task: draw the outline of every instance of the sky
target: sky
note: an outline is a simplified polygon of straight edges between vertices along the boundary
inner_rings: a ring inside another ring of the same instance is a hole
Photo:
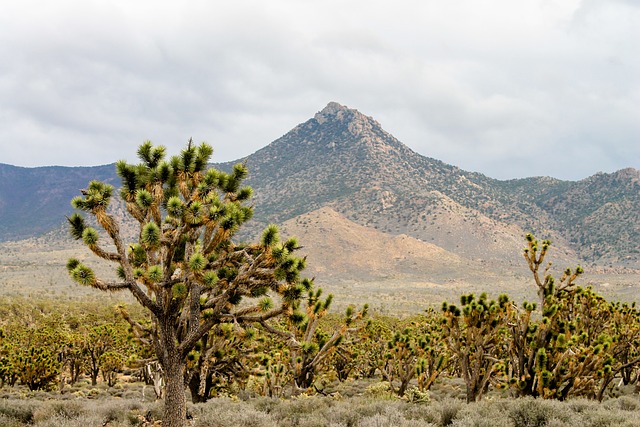
[[[499,179],[545,176],[578,181],[598,172],[611,172],[627,167],[640,168],[640,3],[636,0],[315,0],[154,1],[142,0],[23,0],[5,3],[0,17],[0,163],[29,167],[52,165],[87,166],[107,164],[122,159],[136,162],[135,151],[145,139],[168,147],[170,155],[178,152],[190,137],[213,145],[215,163],[238,159],[263,148],[334,101],[375,118],[386,131],[420,154]]]

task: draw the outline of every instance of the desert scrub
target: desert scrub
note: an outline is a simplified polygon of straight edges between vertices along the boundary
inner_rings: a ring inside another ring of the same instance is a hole
[[[208,404],[199,404],[192,409],[195,420],[194,427],[220,427],[235,426],[258,427],[278,427],[278,424],[271,414],[259,410],[241,402],[237,402],[230,405],[215,405],[215,409]]]
[[[24,425],[17,420],[13,418],[11,418],[2,414],[0,414],[0,426],[5,427],[20,427]]]
[[[615,411],[619,409],[625,411],[636,411],[636,412],[640,410],[640,401],[637,397],[629,396],[622,396],[618,398],[610,400],[605,402],[603,406],[608,409]]]
[[[77,418],[79,417],[88,411],[87,405],[84,402],[76,400],[67,400],[69,401],[55,402],[51,403],[51,406],[55,414],[56,415],[65,418]]]
[[[509,408],[508,416],[516,426],[529,427],[541,427],[546,425],[549,420],[557,415],[562,405],[556,405],[558,402],[547,400],[528,398],[522,398],[520,399],[515,399]]]
[[[363,395],[350,398],[308,396],[285,400],[264,398],[241,400],[230,398],[215,398],[205,403],[189,404],[187,410],[191,420],[189,427],[388,427],[443,427],[447,426],[462,427],[640,427],[640,397],[633,396],[611,399],[602,404],[584,399],[569,400],[565,402],[530,398],[498,398],[467,404],[462,399],[446,398],[422,403],[413,403],[397,398],[375,398]],[[163,402],[143,402],[133,399],[72,399],[66,394],[62,400],[54,400],[51,393],[48,400],[22,399],[12,398],[0,399],[0,427],[97,427],[105,425],[111,427],[133,427],[155,422],[161,418]]]
[[[3,423],[2,425],[10,425],[15,422],[19,425],[25,425],[33,422],[34,411],[36,408],[37,404],[31,401],[1,399],[0,402],[0,419]]]
[[[283,401],[281,404],[274,408],[271,414],[278,423],[278,426],[288,427],[289,426],[305,426],[309,427],[313,426],[316,420],[326,420],[325,415],[330,406],[334,403],[331,398],[325,398],[317,396],[309,396],[301,395],[299,397]]]
[[[364,395],[369,397],[374,398],[390,399],[394,397],[390,384],[385,381],[381,381],[383,382],[378,382],[368,385],[365,390]]]
[[[128,427],[141,425],[144,420],[155,417],[160,419],[161,407],[159,403],[146,404],[142,405],[136,401],[117,399],[105,399],[97,400],[81,399],[69,400],[66,395],[64,400],[24,400],[12,398],[0,400],[0,427],[88,427],[108,425],[110,427]]]
[[[516,424],[508,417],[506,400],[501,399],[493,401],[486,400],[470,405],[456,405],[455,401],[449,400],[444,404],[441,410],[442,417],[440,425],[444,426],[446,421],[451,427],[514,427]]]
[[[420,423],[418,424],[414,421],[408,420],[401,415],[403,414],[393,413],[388,413],[386,414],[379,414],[362,419],[358,426],[359,427],[384,427],[388,426],[401,427],[437,427],[437,425]]]

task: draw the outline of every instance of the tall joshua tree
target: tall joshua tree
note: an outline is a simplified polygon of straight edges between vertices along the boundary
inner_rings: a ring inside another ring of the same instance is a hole
[[[187,355],[198,350],[197,345],[214,326],[224,323],[241,324],[263,322],[276,316],[289,314],[300,298],[304,289],[299,275],[306,262],[292,255],[298,247],[293,238],[280,244],[275,226],[268,226],[259,243],[237,244],[232,240],[239,227],[252,217],[252,207],[244,205],[252,195],[252,188],[240,186],[248,171],[244,164],[237,164],[229,174],[207,167],[213,149],[205,143],[195,147],[190,140],[185,150],[165,161],[165,148],[146,142],[140,146],[137,153],[141,163],[135,166],[120,160],[115,166],[122,181],[121,195],[129,215],[140,225],[137,241],[125,243],[119,223],[108,209],[115,188],[102,182],[92,181],[82,195],[72,199],[72,206],[93,216],[108,237],[112,249],[102,244],[99,232],[87,224],[80,214],[75,213],[68,219],[73,237],[84,242],[96,256],[117,264],[118,280],[106,281],[98,278],[91,268],[75,258],[69,260],[67,266],[71,278],[77,283],[106,291],[128,291],[152,316],[151,326],[146,327],[128,318],[140,335],[148,338],[165,373],[166,391],[163,425],[167,427],[184,427],[186,417],[185,372]]]

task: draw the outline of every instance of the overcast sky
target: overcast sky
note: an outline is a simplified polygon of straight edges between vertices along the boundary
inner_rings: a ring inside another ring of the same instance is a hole
[[[640,168],[640,0],[620,0],[332,0],[206,1],[68,0],[46,1],[23,0],[4,3],[0,17],[0,162],[22,166],[107,164],[120,159],[135,160],[135,148],[146,139],[168,146],[172,155],[182,148],[189,137],[214,145],[214,161],[235,160],[256,151],[310,118],[332,100],[376,118],[385,129],[414,150],[465,169],[501,179],[542,175],[574,180],[627,167]]]

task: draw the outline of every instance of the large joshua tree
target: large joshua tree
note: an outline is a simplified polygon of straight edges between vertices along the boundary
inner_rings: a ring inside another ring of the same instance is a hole
[[[186,417],[185,377],[186,359],[199,351],[198,344],[214,326],[224,323],[237,324],[258,323],[280,315],[291,315],[294,307],[311,282],[300,278],[300,271],[304,268],[305,260],[292,255],[298,247],[295,238],[279,243],[277,227],[269,226],[264,232],[260,242],[252,244],[237,244],[232,240],[240,226],[252,217],[252,207],[244,205],[252,195],[252,188],[240,186],[248,171],[244,164],[237,164],[229,174],[207,167],[213,149],[206,143],[196,146],[190,141],[180,155],[165,160],[165,148],[146,142],[140,146],[137,153],[142,163],[134,165],[121,161],[115,165],[122,182],[120,193],[129,214],[139,225],[139,233],[134,242],[125,242],[118,220],[107,210],[115,188],[102,182],[92,181],[81,195],[72,200],[73,207],[91,214],[108,237],[108,246],[101,243],[100,234],[77,213],[68,218],[74,238],[83,241],[96,256],[117,264],[118,279],[109,281],[98,278],[92,269],[77,259],[69,259],[67,267],[70,275],[77,283],[106,291],[129,291],[152,316],[151,326],[145,327],[126,316],[143,338],[147,336],[164,371],[166,383],[166,392],[163,425],[167,427],[184,426]]]

